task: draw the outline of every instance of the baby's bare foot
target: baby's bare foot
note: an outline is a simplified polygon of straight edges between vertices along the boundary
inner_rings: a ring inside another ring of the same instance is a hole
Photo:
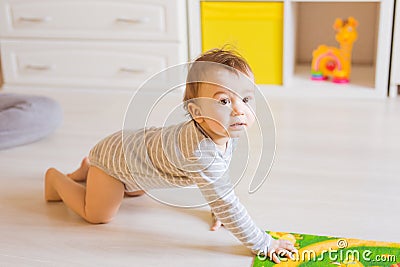
[[[82,161],[80,166],[77,170],[72,173],[66,175],[75,181],[79,182],[81,181],[85,181],[87,177],[88,171],[90,166],[90,162],[88,158],[89,157],[85,157]]]
[[[54,168],[49,168],[51,169],[48,169],[45,175],[45,182],[44,180],[45,185],[44,196],[45,200],[49,202],[52,201],[61,201],[61,199],[59,195],[52,185],[52,180],[56,171]]]

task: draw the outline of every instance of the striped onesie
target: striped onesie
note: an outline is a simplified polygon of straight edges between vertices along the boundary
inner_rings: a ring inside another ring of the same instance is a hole
[[[229,139],[225,153],[220,152],[214,143],[194,120],[175,125],[161,128],[152,127],[135,131],[124,130],[113,134],[100,141],[90,152],[89,159],[92,165],[98,167],[109,175],[121,181],[124,185],[127,192],[173,187],[197,186],[211,208],[213,213],[224,225],[230,232],[255,254],[266,252],[271,241],[271,237],[261,229],[257,227],[235,195],[229,177],[229,165],[234,147],[237,140]]]

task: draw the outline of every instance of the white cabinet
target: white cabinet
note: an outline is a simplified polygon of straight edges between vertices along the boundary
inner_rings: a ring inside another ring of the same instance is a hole
[[[35,85],[101,87],[110,87],[131,88],[137,86],[150,76],[167,67],[187,61],[186,0],[44,0],[0,0],[0,46],[4,85]]]
[[[391,49],[394,0],[277,0],[284,4],[283,40],[283,85],[260,85],[265,92],[273,94],[305,95],[357,97],[375,97],[382,98],[387,97],[389,84],[390,53]],[[353,15],[359,22],[359,40],[355,43],[353,51],[354,53],[350,83],[346,84],[337,84],[325,81],[311,81],[310,76],[312,52],[320,44],[339,47],[334,38],[335,34],[332,27],[336,17],[345,19]],[[216,0],[188,0],[190,57],[193,58],[201,52],[201,31],[198,27],[200,19],[200,1],[218,1]],[[308,57],[309,62],[303,60]],[[330,39],[323,38],[328,35]]]
[[[178,44],[172,43],[143,42],[139,43],[135,42],[129,43],[110,41],[99,42],[63,41],[39,41],[35,40],[17,41],[8,41],[2,43],[1,49],[4,75],[6,84],[47,85],[58,86],[56,85],[97,87],[135,87],[149,77],[172,64],[177,64],[179,59],[183,59],[185,55],[181,54],[181,50]]]
[[[395,16],[393,40],[392,50],[391,69],[390,93],[390,96],[394,97],[398,95],[399,90],[398,88],[400,85],[400,3],[397,3],[396,6]]]

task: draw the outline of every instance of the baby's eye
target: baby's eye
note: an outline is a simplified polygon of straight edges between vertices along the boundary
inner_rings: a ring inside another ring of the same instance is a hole
[[[243,97],[243,102],[246,103],[248,103],[251,99],[251,97],[245,97],[244,99]]]
[[[230,102],[231,102],[229,98],[222,98],[224,99],[220,99],[219,102],[220,104],[225,105],[230,104]]]

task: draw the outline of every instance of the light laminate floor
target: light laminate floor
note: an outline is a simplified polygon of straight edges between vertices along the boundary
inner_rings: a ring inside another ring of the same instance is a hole
[[[106,225],[89,225],[60,203],[46,203],[43,199],[43,174],[48,167],[53,166],[67,172],[75,168],[96,141],[121,127],[123,115],[131,94],[127,92],[120,92],[60,89],[28,91],[20,88],[17,93],[32,93],[46,95],[54,98],[60,102],[65,112],[63,125],[52,135],[36,143],[7,150],[0,151],[0,266],[218,266],[241,267],[252,266],[251,253],[237,241],[224,229],[217,232],[208,231],[211,220],[208,208],[194,209],[173,208],[159,203],[146,196],[124,200],[120,210],[114,221]],[[277,130],[277,151],[275,163],[267,180],[260,190],[250,196],[247,192],[247,184],[239,184],[236,190],[241,200],[260,227],[276,231],[286,231],[400,242],[400,100],[301,98],[270,96],[269,100],[275,119]]]

